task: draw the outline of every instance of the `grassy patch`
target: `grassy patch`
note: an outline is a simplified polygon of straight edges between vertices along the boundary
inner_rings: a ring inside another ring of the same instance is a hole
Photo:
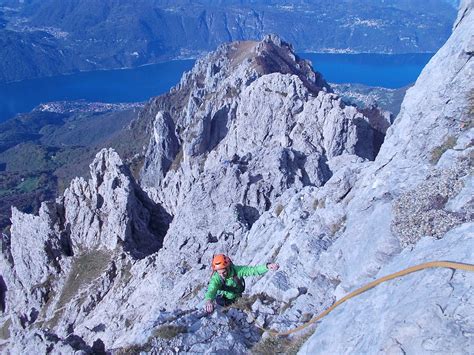
[[[129,165],[130,170],[133,176],[136,180],[139,180],[140,174],[140,172],[143,166],[145,161],[145,157],[141,155],[139,157],[132,159]]]
[[[244,311],[252,311],[252,305],[254,304],[258,297],[258,295],[246,296],[248,295],[243,295],[235,301],[232,305],[228,306],[228,308],[233,308],[238,309]]]
[[[61,295],[60,301],[64,301],[58,306],[61,306],[68,302],[83,286],[90,286],[90,283],[100,276],[105,270],[110,259],[110,254],[109,252],[97,250],[81,255],[73,262],[71,271],[68,280],[67,280]]]
[[[318,200],[320,199],[315,199],[313,202],[313,209],[315,210],[321,208],[325,208],[325,201],[324,199]]]
[[[252,311],[252,306],[257,300],[257,299],[261,301],[263,304],[268,304],[277,301],[273,298],[264,293],[259,293],[250,296],[244,295],[236,300],[233,304],[227,307],[228,308],[232,308],[239,309],[245,312],[245,311],[250,312]]]
[[[329,227],[331,234],[334,235],[342,229],[345,224],[346,220],[346,216],[343,216],[342,218],[335,223],[331,224]]]
[[[6,340],[10,338],[10,332],[9,328],[12,323],[11,319],[9,318],[10,319],[6,320],[0,329],[0,339],[2,339]]]
[[[281,249],[286,242],[288,238],[290,235],[289,231],[285,236],[283,241],[273,252],[271,258],[270,256],[270,260],[275,260],[278,255],[279,254]]]
[[[25,193],[31,192],[36,189],[38,188],[39,182],[39,177],[29,177],[25,179],[17,185],[17,188],[20,192]]]
[[[13,191],[12,190],[4,189],[0,189],[0,197],[7,196],[13,194]]]
[[[310,331],[303,335],[292,339],[285,353],[289,355],[296,355],[299,351],[303,345],[311,336],[314,332]]]
[[[121,272],[121,281],[123,282],[124,286],[128,285],[133,275],[131,273],[132,264],[129,261],[122,267]]]
[[[55,326],[62,313],[63,308],[85,287],[91,287],[94,280],[96,280],[106,269],[111,257],[110,253],[106,251],[96,250],[81,255],[74,260],[67,280],[61,292],[56,308],[56,312],[53,318],[48,321],[48,325],[51,329]]]
[[[263,355],[284,354],[289,345],[289,341],[287,338],[283,338],[275,336],[269,336],[256,344],[251,350],[252,354],[259,355]]]
[[[468,113],[470,116],[474,116],[474,90],[471,90],[471,91],[469,95],[468,102]]]
[[[54,164],[50,161],[47,148],[38,144],[28,142],[19,144],[5,152],[0,154],[0,160],[6,164],[6,171],[13,171],[25,173],[29,173],[37,171],[48,170],[54,168]]]
[[[279,354],[296,355],[303,345],[309,338],[312,334],[312,332],[309,332],[302,336],[291,338],[285,337],[271,336],[266,338],[262,340],[258,343],[251,349],[251,353],[257,355],[268,355]]]
[[[279,216],[284,209],[283,205],[279,204],[275,207],[274,212],[277,217],[279,217]]]
[[[151,344],[147,343],[146,344],[140,345],[137,344],[131,345],[127,347],[114,350],[114,354],[119,355],[134,355],[139,354],[142,352],[150,352],[152,348]]]
[[[133,355],[138,354],[142,352],[151,352],[152,348],[152,339],[159,338],[169,340],[174,338],[179,335],[187,332],[187,328],[183,326],[169,325],[163,325],[155,330],[151,336],[147,340],[144,344],[135,344],[119,349],[114,349],[114,354],[121,355]]]
[[[289,302],[285,302],[285,304],[279,309],[279,313],[280,315],[282,314],[291,307],[292,304],[291,301],[287,301]]]
[[[169,325],[165,325],[156,329],[153,333],[153,337],[158,338],[167,339],[171,339],[179,335],[180,334],[185,333],[187,332],[187,328],[183,326]]]
[[[452,136],[448,136],[443,144],[437,147],[432,150],[431,155],[430,161],[432,164],[436,164],[444,153],[448,150],[453,148],[455,145],[457,140],[456,138]]]
[[[184,295],[182,299],[185,301],[189,300],[196,297],[201,290],[207,286],[203,283],[199,283],[193,288],[192,289],[188,294]]]
[[[239,93],[239,92],[236,87],[227,86],[226,89],[225,98],[232,98],[236,97]]]
[[[169,170],[176,171],[177,171],[184,159],[184,154],[182,146],[179,151],[175,157],[169,169]]]
[[[37,213],[42,201],[55,199],[56,195],[55,184],[55,177],[46,172],[41,172],[30,174],[23,174],[15,172],[2,172],[0,175],[0,229],[4,228],[10,224],[11,210],[12,205],[18,208],[20,211],[28,213]]]

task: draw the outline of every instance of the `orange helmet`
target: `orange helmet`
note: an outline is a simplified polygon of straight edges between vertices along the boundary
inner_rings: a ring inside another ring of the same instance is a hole
[[[214,256],[212,262],[212,270],[215,271],[219,270],[224,269],[231,265],[231,263],[232,263],[230,258],[224,254],[218,254]]]

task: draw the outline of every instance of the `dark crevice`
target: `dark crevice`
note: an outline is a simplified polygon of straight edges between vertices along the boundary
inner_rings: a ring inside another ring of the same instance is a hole
[[[179,247],[178,249],[180,250],[188,244],[189,240],[190,239],[186,239]]]
[[[344,194],[344,195],[340,197],[339,202],[343,200],[344,200],[345,197],[347,197],[347,195],[351,192],[352,188],[353,187],[349,188],[347,192],[345,193]]]
[[[4,277],[0,275],[0,310],[3,312],[5,312],[6,308],[6,293],[8,289],[5,282],[3,278]]]
[[[142,259],[156,252],[162,247],[164,238],[168,231],[169,226],[173,219],[172,215],[167,212],[162,206],[154,202],[139,186],[128,171],[122,171],[131,178],[134,188],[134,194],[137,199],[129,199],[127,211],[129,211],[130,221],[128,225],[124,247],[125,251],[129,252],[132,257],[136,259]]]
[[[246,225],[249,230],[258,219],[259,219],[260,215],[258,211],[255,207],[239,204],[236,205],[237,218],[238,220]]]
[[[228,133],[228,129],[227,125],[229,118],[229,107],[223,107],[216,112],[213,116],[211,120],[210,127],[210,132],[208,148],[207,150],[210,152],[217,146]]]
[[[215,236],[213,236],[209,231],[207,238],[207,242],[210,243],[216,243],[218,242],[218,238]]]

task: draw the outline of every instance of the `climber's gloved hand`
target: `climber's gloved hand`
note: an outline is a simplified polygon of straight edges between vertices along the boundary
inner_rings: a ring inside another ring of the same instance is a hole
[[[275,263],[267,263],[267,265],[266,265],[269,270],[274,271],[278,270],[279,268],[279,264]]]
[[[206,312],[211,313],[212,313],[214,309],[214,305],[212,300],[208,300],[205,305],[205,308]]]

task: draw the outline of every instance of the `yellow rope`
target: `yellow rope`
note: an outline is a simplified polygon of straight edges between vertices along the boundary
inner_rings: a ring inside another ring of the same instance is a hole
[[[368,290],[384,282],[416,272],[424,269],[433,268],[449,268],[474,272],[474,265],[470,264],[456,262],[442,261],[432,261],[410,267],[375,280],[363,286],[343,297],[321,313],[306,323],[291,330],[280,332],[272,330],[268,330],[262,327],[257,324],[257,327],[270,334],[276,336],[286,336],[302,330],[315,323],[324,317],[337,307],[348,300],[363,293]]]

